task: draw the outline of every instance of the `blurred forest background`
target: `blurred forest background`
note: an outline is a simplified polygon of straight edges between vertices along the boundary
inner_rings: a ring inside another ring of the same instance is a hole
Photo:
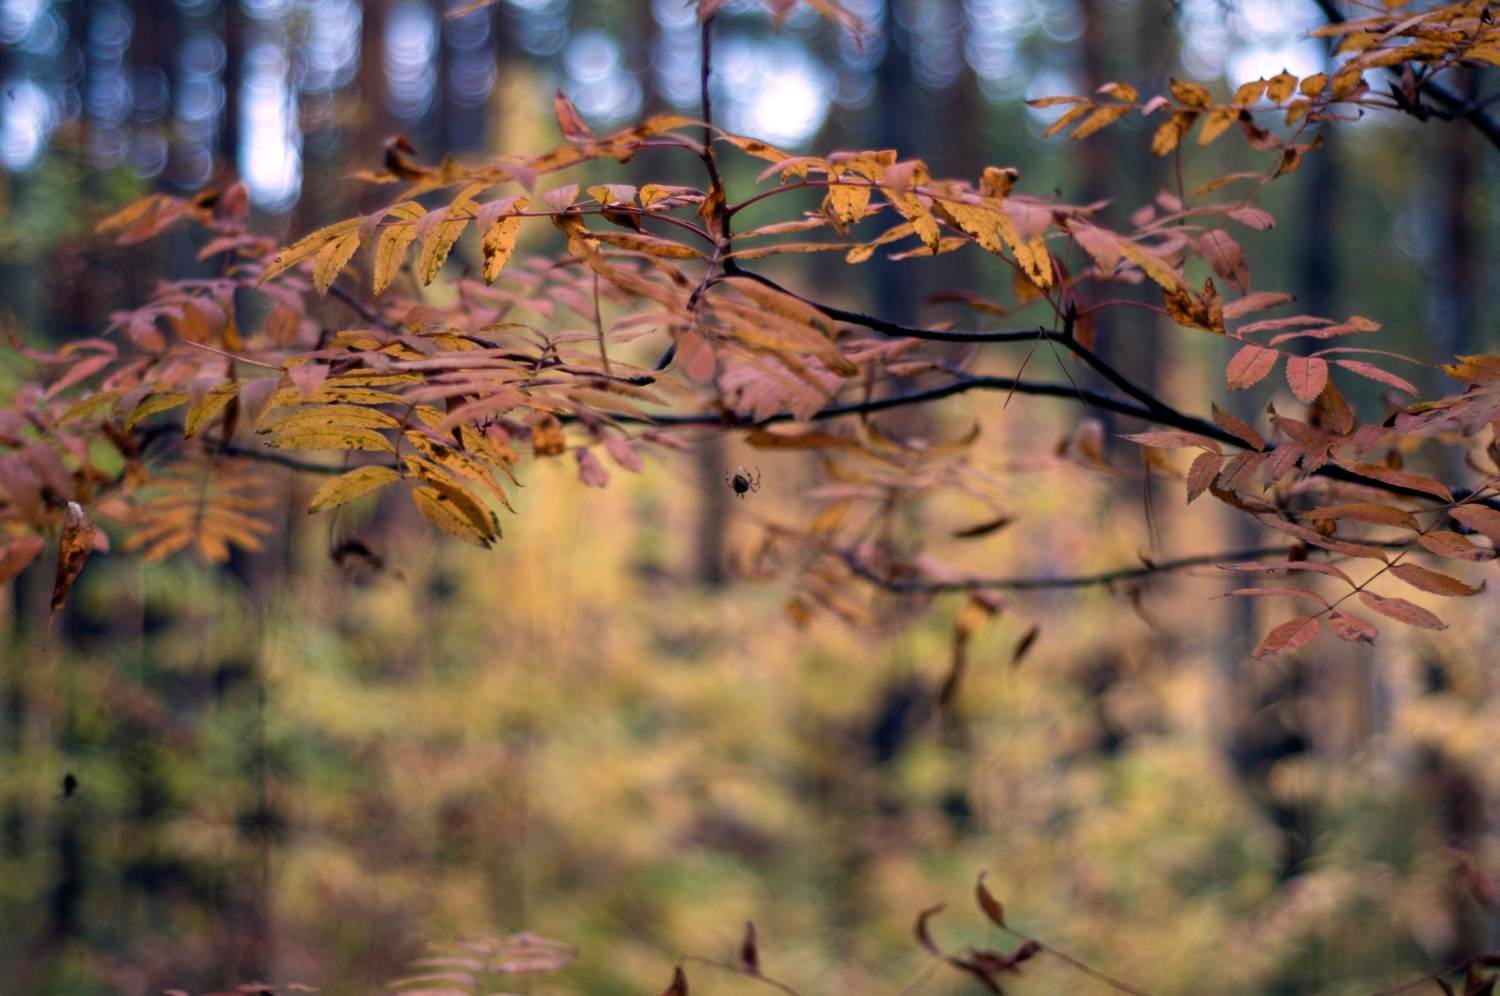
[[[1299,657],[1251,663],[1258,607],[1208,600],[1228,587],[1213,570],[1137,586],[1007,594],[1005,610],[973,638],[966,680],[952,709],[936,711],[960,596],[879,596],[871,608],[798,626],[777,586],[751,576],[758,526],[811,508],[807,459],[705,440],[693,452],[591,491],[550,461],[526,467],[549,499],[521,501],[494,553],[443,540],[404,503],[309,518],[301,511],[318,482],[285,471],[280,534],[265,552],[211,568],[187,553],[161,564],[96,555],[44,643],[52,573],[45,555],[0,592],[0,994],[138,995],[266,981],[369,994],[430,940],[528,929],[578,946],[577,962],[534,985],[543,992],[630,996],[660,990],[682,952],[731,959],[747,919],[758,926],[765,969],[808,993],[972,992],[973,980],[929,968],[909,931],[918,910],[947,899],[954,909],[933,926],[945,944],[993,942],[964,899],[982,868],[1015,925],[1161,995],[1360,993],[1500,945],[1500,727],[1493,653],[1500,617],[1494,592],[1447,610],[1448,632],[1389,632],[1377,647],[1323,643]],[[346,173],[378,165],[385,139],[404,132],[428,159],[539,151],[557,142],[550,95],[561,86],[597,133],[660,109],[698,113],[699,26],[681,0],[508,0],[452,20],[434,0],[0,0],[0,310],[34,344],[85,337],[195,258],[185,234],[121,252],[90,234],[104,213],[153,187],[180,194],[243,177],[256,208],[298,233],[360,209]],[[1024,97],[1085,92],[1115,78],[1156,93],[1175,75],[1224,91],[1262,75],[1323,70],[1328,49],[1301,34],[1325,20],[1312,0],[850,0],[882,36],[860,48],[802,7],[778,33],[760,7],[734,0],[716,22],[715,104],[723,126],[793,149],[895,148],[969,179],[985,164],[1020,167],[1022,190],[1130,211],[1173,182],[1140,120],[1077,144],[1039,138],[1056,113],[1027,110]],[[1500,153],[1464,124],[1383,117],[1323,127],[1327,145],[1269,194],[1282,227],[1249,246],[1259,285],[1296,292],[1307,312],[1384,321],[1384,344],[1425,360],[1496,348]],[[1135,476],[1103,474],[1053,447],[1082,413],[1067,401],[970,397],[921,416],[983,429],[978,458],[1006,474],[1021,521],[968,549],[968,565],[999,575],[1064,575],[1131,564],[1154,540]],[[1169,401],[1205,411],[1224,358],[1143,312],[1098,330],[1104,351]],[[933,317],[932,295],[979,280],[953,257],[891,269],[802,261],[782,277],[905,322]],[[1155,503],[1163,544],[1177,554],[1219,549],[1232,514],[1208,501],[1184,510],[1175,486]],[[1065,996],[1099,986],[1044,958],[1013,989]],[[736,502],[721,475],[741,463],[760,469],[764,490]],[[1198,156],[1189,184],[1237,167],[1223,142]],[[693,972],[695,989],[738,996],[749,982]],[[1057,519],[1082,493],[1104,500],[1097,518]],[[22,358],[0,362],[0,397],[16,388]],[[961,529],[966,510],[937,504],[923,514]],[[1039,625],[1031,653],[1011,663],[1019,639]],[[330,554],[356,540],[380,559]],[[330,300],[320,321],[355,321]],[[1036,459],[1000,465],[1019,446]]]

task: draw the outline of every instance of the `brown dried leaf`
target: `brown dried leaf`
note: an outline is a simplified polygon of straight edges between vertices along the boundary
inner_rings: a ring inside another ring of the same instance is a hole
[[[1262,437],[1247,423],[1230,413],[1226,412],[1211,402],[1211,410],[1213,422],[1226,432],[1235,436],[1257,451],[1264,451],[1265,443]]]
[[[1230,361],[1227,368],[1227,386],[1230,391],[1240,390],[1253,385],[1263,379],[1274,367],[1280,355],[1276,351],[1255,345],[1246,345],[1240,349]]]
[[[62,608],[69,592],[94,547],[96,527],[80,504],[70,501],[66,505],[65,520],[60,540],[58,571],[51,603],[53,613]]]
[[[984,884],[984,879],[987,873],[981,872],[976,883],[975,892],[977,902],[982,911],[1001,929],[1007,929],[1004,917],[1002,904],[993,896]]]

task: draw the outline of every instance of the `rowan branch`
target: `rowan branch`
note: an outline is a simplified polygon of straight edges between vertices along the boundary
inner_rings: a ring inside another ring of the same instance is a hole
[[[1038,590],[1094,587],[1193,567],[1233,562],[1250,561],[1263,557],[1285,554],[1288,545],[1214,554],[1201,555],[1094,574],[1068,577],[980,578],[955,581],[897,580],[881,576],[850,551],[840,550],[836,552],[856,575],[886,590],[898,593],[964,591],[979,588],[999,590]]]
[[[1417,86],[1417,94],[1425,93],[1436,102],[1449,109],[1453,113],[1441,116],[1448,118],[1462,118],[1468,121],[1496,147],[1500,150],[1500,122],[1482,110],[1488,101],[1476,103],[1448,87],[1429,79]],[[1317,0],[1318,5],[1331,24],[1345,24],[1346,18],[1338,9],[1334,0]],[[1402,75],[1400,66],[1388,66],[1387,72],[1398,78]]]

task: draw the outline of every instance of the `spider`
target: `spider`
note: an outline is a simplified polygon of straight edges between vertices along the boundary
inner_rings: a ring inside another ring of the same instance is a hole
[[[759,492],[761,485],[760,473],[757,466],[753,477],[742,464],[733,476],[726,470],[725,475],[726,484],[732,489],[739,498],[743,499],[747,492]]]

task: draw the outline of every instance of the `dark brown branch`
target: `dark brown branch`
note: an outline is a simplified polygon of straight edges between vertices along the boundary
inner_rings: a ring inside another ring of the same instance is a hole
[[[1286,554],[1286,544],[1280,546],[1216,554],[1202,555],[1090,575],[1048,578],[974,579],[962,581],[900,581],[880,576],[851,552],[839,550],[839,555],[856,575],[886,590],[901,593],[963,591],[976,588],[1014,590],[1038,590],[1094,587],[1198,566],[1254,560],[1263,557]]]
[[[336,284],[329,286],[329,294],[335,297],[344,303],[359,315],[361,319],[374,325],[384,331],[395,333],[397,329],[383,320],[374,312]]]
[[[726,270],[748,277],[813,306],[834,320],[862,326],[885,334],[934,341],[983,343],[1029,342],[1046,339],[1063,345],[1125,393],[1156,413],[1160,417],[1180,420],[1188,418],[1161,402],[1148,392],[1135,385],[1078,341],[1073,334],[1073,316],[1070,312],[1063,332],[1054,332],[1039,326],[1034,329],[1015,331],[977,332],[943,331],[904,326],[868,315],[836,308],[803,298],[759,274],[739,267],[731,261],[726,262]],[[1190,430],[1236,445],[1240,442],[1211,424],[1197,419],[1190,419],[1196,427]]]
[[[246,457],[287,467],[297,470],[315,473],[336,475],[345,473],[352,468],[340,465],[327,465],[301,460],[270,449],[260,449],[237,446],[229,446],[222,451],[227,455]],[[381,466],[399,470],[394,464],[374,462],[360,466]]]

